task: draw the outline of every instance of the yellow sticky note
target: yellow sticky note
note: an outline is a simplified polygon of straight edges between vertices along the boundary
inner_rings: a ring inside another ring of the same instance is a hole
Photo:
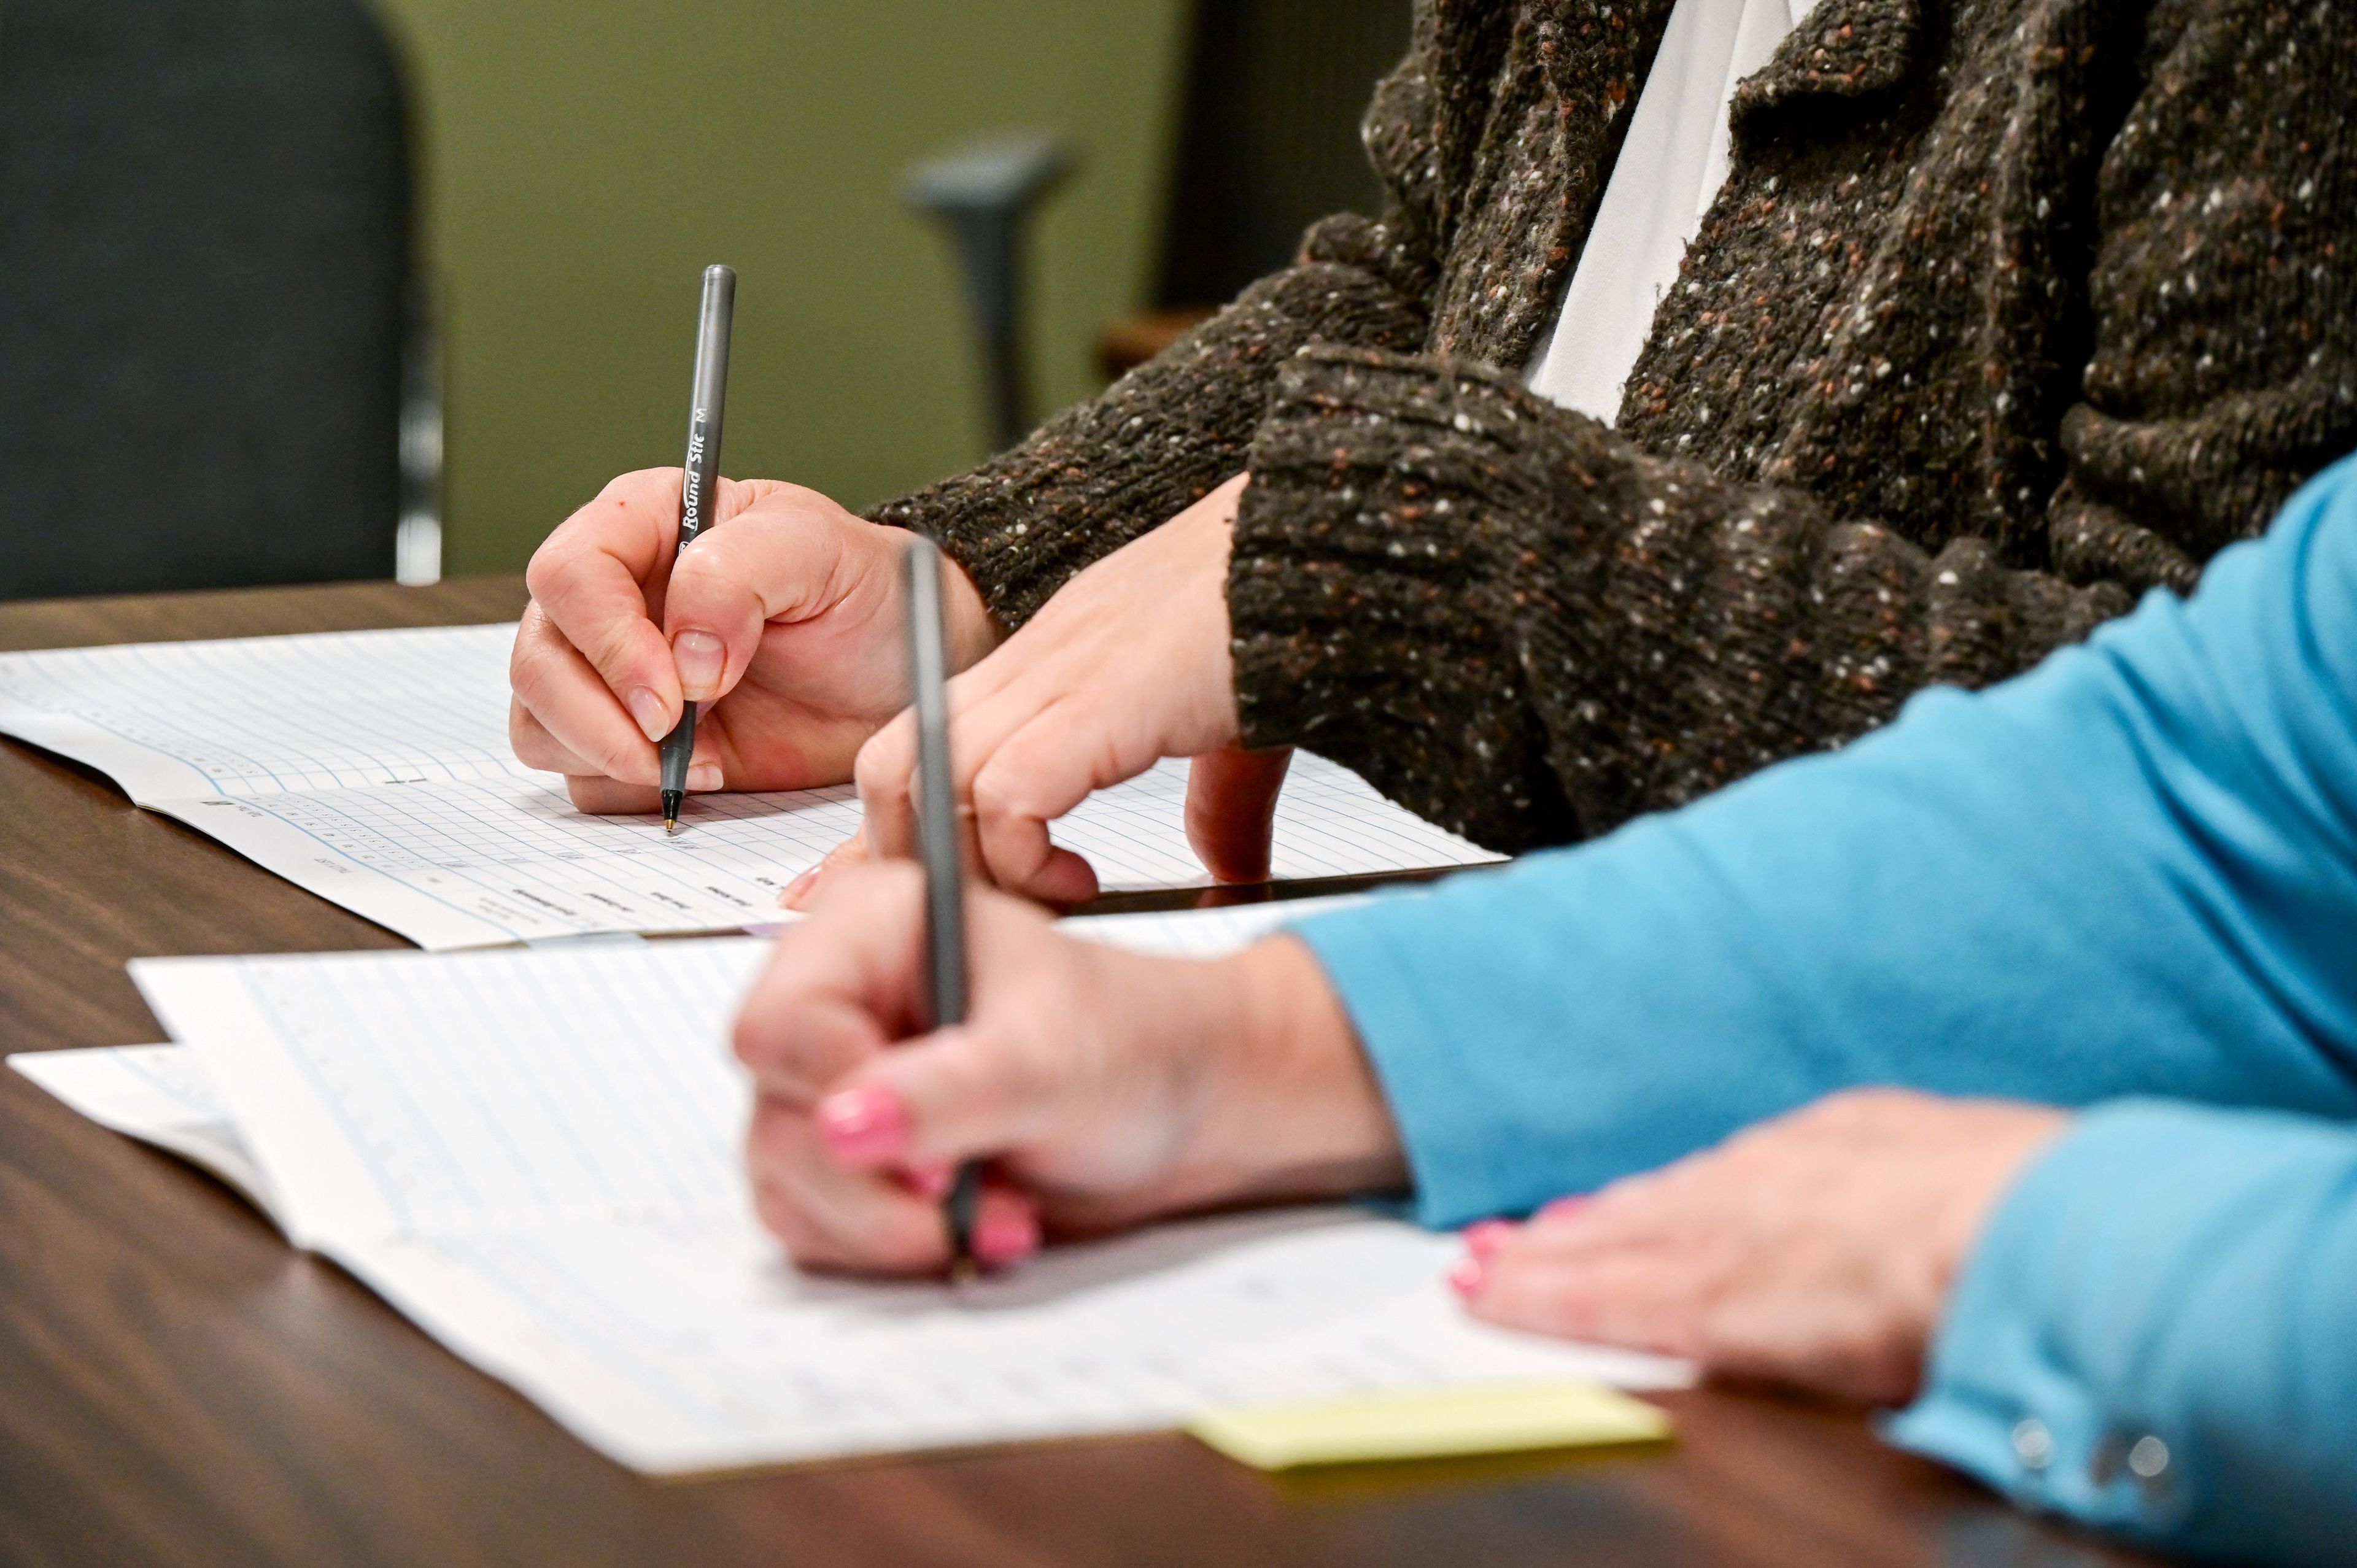
[[[1312,1403],[1213,1410],[1197,1416],[1185,1430],[1222,1453],[1265,1471],[1331,1464],[1442,1457],[1557,1447],[1657,1442],[1669,1437],[1672,1426],[1664,1412],[1601,1385],[1579,1380],[1476,1386],[1361,1396]]]

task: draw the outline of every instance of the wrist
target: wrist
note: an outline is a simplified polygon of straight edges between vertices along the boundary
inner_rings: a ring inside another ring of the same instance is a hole
[[[989,608],[973,577],[964,567],[944,553],[942,558],[947,569],[943,575],[943,613],[952,671],[962,671],[981,660],[1005,639],[1006,633]]]
[[[1288,935],[1263,940],[1214,966],[1206,988],[1226,1000],[1226,1017],[1197,1047],[1204,1052],[1206,1100],[1200,1123],[1200,1164],[1227,1199],[1308,1198],[1393,1190],[1405,1185],[1405,1165],[1398,1133],[1374,1073],[1335,990],[1308,948]]]
[[[1935,1294],[1943,1308],[2001,1203],[2030,1166],[2070,1130],[2076,1118],[2071,1112],[2041,1105],[1991,1101],[1967,1106],[1983,1120],[1967,1160],[1946,1185],[1948,1203],[1936,1226]]]

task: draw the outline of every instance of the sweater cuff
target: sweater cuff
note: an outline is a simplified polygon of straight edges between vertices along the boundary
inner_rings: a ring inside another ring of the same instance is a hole
[[[1021,625],[1077,572],[1171,518],[1244,467],[1247,444],[1265,408],[1275,368],[1312,340],[1378,346],[1412,346],[1426,330],[1421,308],[1381,276],[1354,265],[1308,261],[1256,283],[1233,304],[1093,400],[1060,413],[1021,445],[974,469],[875,509],[870,518],[930,536],[971,575],[994,616],[1009,628]]]
[[[1394,800],[1491,848],[1514,852],[1580,836],[1546,759],[1547,738],[1524,692],[1532,679],[1571,682],[1575,671],[1526,669],[1514,629],[1528,593],[1519,560],[1541,517],[1572,521],[1560,537],[1609,539],[1609,528],[1577,526],[1596,483],[1581,459],[1592,422],[1564,413],[1544,419],[1518,386],[1492,371],[1429,358],[1312,347],[1285,366],[1250,451],[1251,478],[1236,527],[1228,586],[1236,691],[1245,745],[1306,745],[1358,770]],[[1594,568],[1561,559],[1549,563],[1551,579],[1577,584]]]
[[[2089,1274],[2104,1272],[2101,1245],[2073,1266],[2066,1259],[2115,1224],[2123,1194],[2168,1169],[2181,1112],[2132,1104],[2089,1112],[2018,1179],[1994,1213],[1954,1288],[1933,1345],[1923,1389],[1915,1404],[1886,1421],[1885,1435],[1897,1445],[1962,1468],[2024,1506],[2115,1529],[2165,1526],[2147,1512],[2177,1501],[2162,1489],[2141,1487],[2126,1466],[2096,1379],[2072,1348],[2083,1332],[2122,1342],[2147,1326],[2132,1322],[2136,1303],[2075,1300]]]
[[[2271,1556],[2307,1560],[2288,1541],[2345,1540],[2357,1510],[2347,1506],[2346,1427],[2315,1415],[2345,1408],[2345,1375],[2336,1374],[2352,1249],[2345,1215],[2357,1152],[2344,1127],[2282,1113],[2225,1111],[2155,1101],[2122,1101],[2089,1112],[2027,1171],[1996,1208],[1950,1298],[1918,1402],[1886,1424],[1894,1444],[1965,1469],[2022,1505],[2180,1548],[2242,1552],[2272,1536]]]

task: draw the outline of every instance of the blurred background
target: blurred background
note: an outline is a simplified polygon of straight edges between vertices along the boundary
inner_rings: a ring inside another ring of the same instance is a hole
[[[1374,208],[1355,128],[1370,86],[1405,47],[1409,0],[0,0],[0,597],[393,575],[401,516],[406,577],[518,570],[544,534],[619,470],[679,461],[699,269],[724,260],[740,272],[725,470],[809,482],[856,509],[978,460],[1010,429],[984,339],[992,244],[1008,245],[1022,424],[1080,397],[1290,252],[1303,224],[1326,210]]]

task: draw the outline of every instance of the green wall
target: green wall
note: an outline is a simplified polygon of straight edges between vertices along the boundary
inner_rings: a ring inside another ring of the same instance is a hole
[[[974,461],[985,446],[977,369],[946,243],[899,203],[899,177],[908,161],[983,132],[1045,126],[1078,143],[1084,166],[1048,206],[1037,231],[1032,312],[1036,384],[1052,407],[1092,391],[1092,347],[1103,320],[1143,301],[1150,280],[1183,29],[1183,0],[381,0],[411,62],[424,178],[424,251],[440,287],[447,388],[446,572],[457,575],[518,569],[540,538],[617,471],[679,461],[699,269],[725,260],[740,272],[725,471],[794,478],[859,507]]]

